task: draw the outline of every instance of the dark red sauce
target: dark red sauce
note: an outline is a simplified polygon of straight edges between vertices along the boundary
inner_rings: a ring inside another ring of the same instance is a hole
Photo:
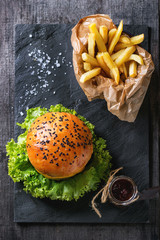
[[[126,179],[119,179],[115,181],[112,186],[112,193],[114,197],[118,200],[122,201],[126,201],[132,197],[134,191],[132,183]]]

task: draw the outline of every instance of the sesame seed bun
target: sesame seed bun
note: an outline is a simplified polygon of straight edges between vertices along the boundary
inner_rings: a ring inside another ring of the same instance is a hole
[[[81,172],[84,168],[90,159],[93,152],[92,135],[89,129],[84,122],[77,117],[69,113],[59,112],[49,112],[39,117],[32,123],[31,127],[28,132],[27,136],[27,140],[26,144],[28,156],[31,163],[39,173],[50,179],[62,179],[71,177]]]

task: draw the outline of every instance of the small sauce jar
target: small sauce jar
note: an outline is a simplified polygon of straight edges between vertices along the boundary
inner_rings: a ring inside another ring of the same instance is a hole
[[[122,206],[126,206],[132,203],[138,199],[138,192],[137,187],[134,181],[129,177],[121,175],[121,176],[114,177],[110,184],[109,185],[109,198],[112,203],[116,205]]]

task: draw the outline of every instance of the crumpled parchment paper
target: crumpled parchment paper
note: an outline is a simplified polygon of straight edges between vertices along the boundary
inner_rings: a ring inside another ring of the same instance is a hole
[[[138,65],[137,73],[137,77],[133,78],[129,77],[123,82],[122,80],[118,86],[113,80],[103,76],[104,75],[99,75],[84,83],[80,83],[80,77],[84,72],[83,65],[83,61],[81,55],[83,52],[87,52],[87,44],[89,31],[88,26],[91,23],[95,22],[98,28],[101,25],[106,25],[109,30],[116,27],[108,15],[100,14],[85,17],[79,21],[75,27],[72,30],[71,42],[73,47],[73,63],[75,75],[78,82],[87,97],[89,101],[91,101],[98,98],[106,100],[108,109],[111,113],[115,115],[121,120],[130,122],[134,122],[144,98],[148,88],[150,81],[152,73],[154,70],[154,66],[151,55],[144,49],[137,45],[136,52],[143,57],[144,65]]]

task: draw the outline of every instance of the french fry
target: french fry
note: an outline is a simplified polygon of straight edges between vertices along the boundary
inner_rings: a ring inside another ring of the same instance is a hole
[[[116,67],[117,68],[113,68],[111,71],[113,72],[114,78],[115,81],[118,86],[120,79],[120,74],[118,68]]]
[[[114,79],[114,76],[112,71],[110,69],[110,73],[111,79],[115,80]]]
[[[137,76],[137,63],[135,61],[131,61],[129,65],[129,76],[133,78]]]
[[[116,30],[118,29],[114,28],[110,30],[108,34],[108,44],[109,46],[112,40],[115,35],[115,33],[118,31]]]
[[[108,28],[106,26],[102,25],[101,27],[100,25],[99,32],[103,39],[105,44],[107,43],[108,39]]]
[[[121,35],[119,41],[119,42],[127,44],[130,44],[131,43],[129,37],[125,36],[126,35]]]
[[[116,52],[126,48],[132,46],[131,44],[119,43],[115,46],[114,51],[116,51]]]
[[[120,37],[123,30],[123,20],[121,20],[121,21],[115,34],[115,35],[112,40],[109,46],[108,51],[110,55],[111,55],[114,49],[114,48],[118,42]]]
[[[98,31],[95,23],[93,23],[89,25],[89,29],[91,33],[95,33],[95,38],[98,49],[98,51],[103,52],[107,51],[106,50],[106,47],[104,42],[103,39]]]
[[[88,50],[89,56],[90,54],[93,58],[95,55],[95,33],[89,33],[88,40]]]
[[[86,71],[90,71],[92,68],[91,64],[86,62],[83,62],[84,70]]]
[[[105,63],[103,57],[103,53],[98,53],[96,57],[98,62],[100,66],[106,73],[109,78],[110,76],[110,70],[106,64]]]
[[[144,38],[144,34],[141,34],[130,38],[130,41],[132,45],[136,45],[141,43],[142,41],[143,43]]]
[[[113,73],[115,82],[118,84],[120,79],[120,76],[118,68],[114,62],[113,61],[108,52],[104,52],[106,53],[103,53],[103,57],[104,61],[112,72]]]
[[[82,57],[83,61],[90,63],[92,66],[99,66],[99,65],[96,59],[88,54],[89,53],[82,53]]]
[[[100,74],[101,70],[101,68],[95,68],[83,74],[82,75],[80,79],[80,82],[83,83]]]
[[[127,69],[125,63],[122,64],[123,68],[123,72],[125,76],[126,79],[128,75],[127,73]]]
[[[111,55],[111,57],[113,61],[117,59],[124,51],[124,49],[121,50]]]
[[[117,51],[118,51],[127,47],[134,45],[141,44],[139,43],[143,42],[144,38],[144,34],[139,35],[134,37],[132,37],[128,40],[130,40],[130,44],[125,43],[121,42],[117,43],[117,45],[116,45],[114,50]]]
[[[115,61],[115,62],[117,66],[118,67],[119,67],[125,62],[126,62],[131,55],[136,49],[136,47],[134,46],[130,46],[132,47],[127,47],[124,51]]]
[[[123,71],[123,66],[122,65],[118,68],[121,73],[123,73],[124,69]]]
[[[129,57],[128,61],[133,60],[140,64],[140,65],[144,65],[143,59],[140,55],[134,54],[133,54]]]

